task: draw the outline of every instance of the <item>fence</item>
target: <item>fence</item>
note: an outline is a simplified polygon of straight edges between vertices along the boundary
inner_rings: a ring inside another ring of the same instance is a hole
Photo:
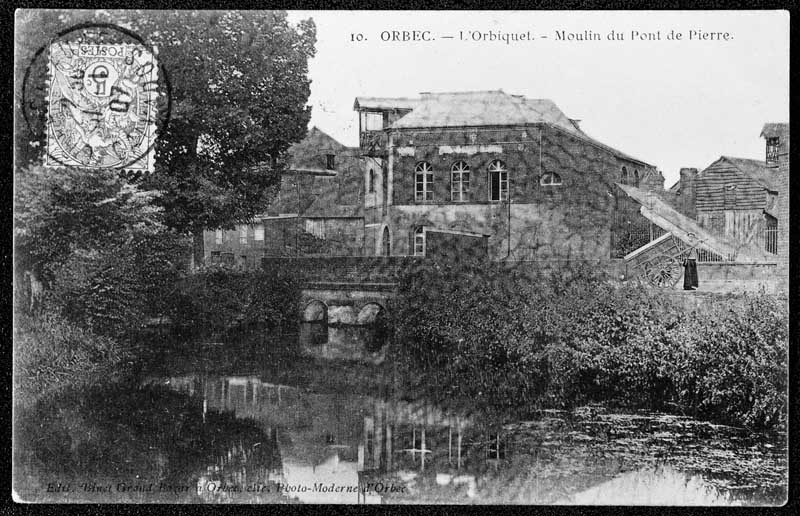
[[[767,227],[758,232],[757,240],[762,247],[769,253],[773,254],[777,254],[778,231],[776,227]]]
[[[639,226],[630,230],[622,230],[612,231],[612,239],[611,246],[612,258],[621,258],[633,251],[664,235],[667,231],[653,223],[650,223],[644,227]]]

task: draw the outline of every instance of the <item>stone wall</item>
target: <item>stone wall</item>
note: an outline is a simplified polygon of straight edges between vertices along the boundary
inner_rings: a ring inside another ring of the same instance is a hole
[[[778,262],[777,273],[782,280],[781,288],[788,293],[789,279],[789,252],[790,246],[789,213],[790,184],[789,175],[789,134],[782,138],[781,147],[779,150],[779,192],[776,206],[778,221]]]
[[[404,269],[420,263],[420,259],[414,257],[340,256],[338,257],[296,257],[288,258],[266,257],[261,260],[262,267],[267,270],[271,270],[280,268],[297,273],[304,282],[327,283],[389,283],[397,281],[398,276]]]
[[[488,260],[488,237],[436,231],[425,231],[425,257],[432,260],[449,262],[454,264],[470,261],[483,261]]]
[[[663,189],[663,177],[652,167],[619,156],[608,149],[547,125],[536,127],[401,131],[393,137],[391,204],[383,221],[391,227],[393,255],[411,254],[410,233],[418,225],[488,234],[489,238],[489,254],[494,259],[507,258],[511,252],[512,259],[563,259],[610,258],[610,234],[614,225],[620,223],[615,210],[628,207],[624,195],[613,184],[620,181],[623,165],[631,178],[638,170],[643,189]],[[488,166],[495,159],[503,160],[508,172],[511,210],[506,202],[489,201]],[[451,166],[458,161],[465,161],[470,169],[468,202],[451,202]],[[424,202],[415,201],[415,165],[421,161],[429,162],[433,169],[433,200]],[[542,183],[554,173],[562,183],[556,186]],[[627,210],[636,218],[636,210]]]

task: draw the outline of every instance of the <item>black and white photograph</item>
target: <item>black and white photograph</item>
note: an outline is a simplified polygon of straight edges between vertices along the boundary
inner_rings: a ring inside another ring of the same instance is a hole
[[[632,11],[437,11],[17,9],[13,35],[13,262],[12,499],[19,504],[352,504],[647,506],[784,506],[789,497],[789,12],[780,10]]]

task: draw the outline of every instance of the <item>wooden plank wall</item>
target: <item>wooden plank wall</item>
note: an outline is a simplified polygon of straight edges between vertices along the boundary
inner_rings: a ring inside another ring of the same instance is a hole
[[[700,225],[712,232],[730,237],[741,243],[758,243],[759,235],[765,230],[765,218],[762,210],[720,210],[712,211],[698,212],[698,221]]]
[[[751,210],[764,209],[766,205],[766,191],[763,187],[734,167],[726,162],[715,163],[699,175],[696,180],[696,206],[699,218],[701,212],[728,210]],[[734,190],[725,190],[731,186],[736,186]]]

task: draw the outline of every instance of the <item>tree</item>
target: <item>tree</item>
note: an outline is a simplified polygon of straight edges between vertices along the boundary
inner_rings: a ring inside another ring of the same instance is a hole
[[[202,231],[248,221],[264,209],[279,182],[282,158],[290,145],[304,137],[310,117],[310,108],[306,104],[310,91],[307,60],[314,55],[315,27],[311,20],[301,22],[296,29],[289,25],[284,12],[178,12],[170,15],[148,16],[132,21],[147,40],[159,48],[159,57],[172,82],[172,116],[166,132],[160,135],[156,150],[156,172],[146,184],[163,192],[158,201],[166,210],[167,224],[179,230],[193,233],[197,242],[202,242]]]
[[[14,219],[17,309],[30,309],[48,292],[49,308],[58,310],[71,319],[102,333],[120,333],[163,308],[160,303],[183,270],[188,243],[163,224],[164,209],[156,206],[153,200],[157,192],[143,190],[126,182],[115,171],[101,170],[91,172],[67,167],[51,169],[36,164],[16,172]]]
[[[261,11],[232,12],[190,11],[21,11],[17,17],[16,77],[22,77],[35,52],[59,31],[82,22],[111,23],[130,29],[158,51],[158,58],[171,83],[171,109],[169,125],[157,138],[155,172],[142,183],[143,189],[161,192],[154,202],[164,208],[164,223],[178,231],[195,234],[195,242],[202,243],[202,230],[246,222],[263,210],[278,187],[285,152],[291,144],[303,138],[310,119],[308,61],[314,54],[315,26],[312,20],[301,21],[296,28],[289,24],[285,12]],[[30,121],[33,127],[26,126],[21,116],[17,118],[17,128],[18,167],[34,162],[42,147],[42,116]],[[26,103],[41,103],[47,91],[29,88]],[[41,59],[38,67],[28,75],[42,84],[45,79],[46,69]],[[17,110],[23,110],[22,99],[17,95]],[[21,78],[17,83],[18,92],[22,90]]]

